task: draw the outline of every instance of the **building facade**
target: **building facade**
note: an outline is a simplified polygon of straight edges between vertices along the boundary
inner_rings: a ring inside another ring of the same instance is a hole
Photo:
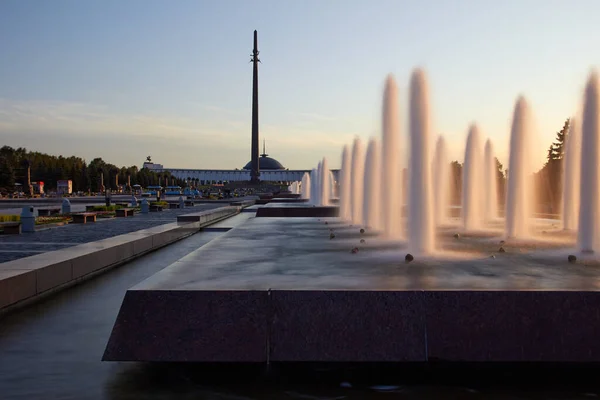
[[[233,182],[242,181],[249,181],[251,171],[247,170],[228,170],[206,169],[183,169],[165,168],[160,171],[169,172],[174,176],[182,180],[193,179],[197,179],[204,184],[209,183]],[[264,181],[288,183],[301,181],[304,173],[310,173],[310,170],[260,170],[260,180]],[[339,170],[331,170],[336,181],[338,181]]]

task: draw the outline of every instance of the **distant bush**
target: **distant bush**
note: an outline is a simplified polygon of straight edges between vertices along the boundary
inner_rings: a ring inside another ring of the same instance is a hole
[[[18,215],[0,215],[0,222],[16,222],[20,221],[20,216]]]

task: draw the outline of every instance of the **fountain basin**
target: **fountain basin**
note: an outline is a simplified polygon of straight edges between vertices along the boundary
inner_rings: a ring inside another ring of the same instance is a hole
[[[351,226],[336,219],[298,218],[254,218],[180,260],[127,291],[104,356],[107,361],[242,362],[420,362],[435,361],[498,362],[600,362],[600,345],[596,337],[600,327],[600,316],[596,311],[600,305],[600,266],[595,259],[571,265],[566,260],[567,249],[551,240],[544,244],[513,246],[510,241],[505,244],[506,253],[489,253],[499,246],[492,235],[464,235],[457,241],[449,230],[437,239],[450,250],[442,254],[424,257],[416,254],[413,262],[405,264],[406,244],[378,239],[367,230],[361,235],[359,226]]]

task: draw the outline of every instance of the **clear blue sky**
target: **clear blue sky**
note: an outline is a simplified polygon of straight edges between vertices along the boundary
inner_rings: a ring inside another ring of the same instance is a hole
[[[524,94],[532,105],[541,141],[540,158],[566,117],[578,110],[582,88],[591,68],[600,65],[600,0],[510,0],[366,1],[344,0],[265,1],[133,0],[1,0],[0,9],[0,143],[67,155],[100,156],[115,164],[140,165],[147,154],[169,167],[210,168],[241,168],[249,159],[252,67],[249,63],[253,29],[259,30],[261,136],[267,140],[267,151],[290,168],[311,168],[325,155],[334,167],[339,166],[340,147],[358,135],[365,139],[380,134],[380,112],[383,81],[388,73],[394,73],[401,91],[402,119],[406,124],[406,91],[411,70],[419,65],[429,74],[435,134],[446,134],[454,159],[462,160],[463,143],[469,123],[477,121],[484,135],[492,138],[502,161],[507,160],[508,134],[513,104],[518,94]]]

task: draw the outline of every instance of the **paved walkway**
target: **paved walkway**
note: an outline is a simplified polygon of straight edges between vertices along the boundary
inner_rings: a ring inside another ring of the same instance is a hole
[[[147,214],[137,214],[132,218],[97,219],[97,223],[85,224],[69,224],[65,226],[56,227],[31,233],[24,233],[20,235],[0,235],[0,263],[17,259],[45,252],[57,250],[85,243],[91,242],[164,224],[175,222],[178,215],[187,214],[224,206],[224,204],[202,204],[182,209],[171,209],[160,212],[155,212]]]

